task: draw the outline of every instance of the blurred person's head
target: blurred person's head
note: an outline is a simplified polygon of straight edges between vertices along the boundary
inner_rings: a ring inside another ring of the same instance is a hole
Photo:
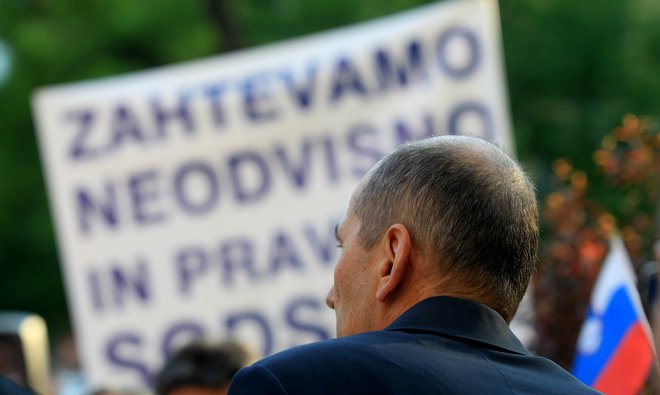
[[[200,341],[186,345],[169,357],[155,379],[155,390],[158,395],[222,395],[226,394],[232,378],[237,371],[248,364],[250,357],[247,351],[238,343],[231,341],[213,343]]]
[[[93,395],[145,395],[145,393],[139,390],[123,389],[111,387],[101,387],[95,389],[88,394]]]
[[[512,319],[536,266],[536,255],[539,233],[537,208],[534,187],[520,166],[496,146],[478,138],[455,136],[442,136],[404,145],[385,157],[369,172],[353,194],[345,217],[337,227],[337,240],[343,251],[335,269],[334,284],[327,297],[327,304],[336,312],[338,337],[369,331],[381,330],[414,304],[431,296],[453,296],[477,301],[494,309],[508,322]]]

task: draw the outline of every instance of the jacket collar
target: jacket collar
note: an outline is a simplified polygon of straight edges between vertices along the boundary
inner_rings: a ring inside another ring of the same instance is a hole
[[[384,330],[393,331],[405,331],[434,333],[484,344],[497,348],[520,354],[530,355],[530,353],[521,343],[510,330],[506,322],[497,312],[482,304],[464,299],[445,296],[438,296],[426,299],[418,303],[405,312]]]

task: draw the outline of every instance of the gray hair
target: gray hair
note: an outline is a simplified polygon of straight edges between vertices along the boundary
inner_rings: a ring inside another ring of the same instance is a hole
[[[539,232],[538,223],[538,212],[533,184],[519,165],[496,146],[478,138],[461,136],[441,136],[403,145],[380,161],[368,175],[364,185],[354,198],[354,211],[361,223],[359,237],[364,248],[371,249],[388,228],[395,223],[401,223],[408,229],[414,246],[437,263],[438,272],[457,280],[472,293],[476,292],[508,321],[512,318],[536,268]]]

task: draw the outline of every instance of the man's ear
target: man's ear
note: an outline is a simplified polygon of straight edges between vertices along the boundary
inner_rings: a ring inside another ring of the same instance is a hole
[[[402,224],[395,224],[390,226],[383,237],[381,246],[384,250],[385,256],[378,266],[379,282],[376,295],[378,301],[384,301],[401,283],[404,279],[410,267],[411,249],[411,242],[410,235],[406,227]]]

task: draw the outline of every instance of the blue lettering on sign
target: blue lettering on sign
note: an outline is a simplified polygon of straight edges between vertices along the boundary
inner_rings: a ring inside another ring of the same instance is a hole
[[[311,249],[315,254],[316,258],[323,264],[327,266],[334,264],[337,250],[336,245],[337,244],[334,232],[334,225],[339,221],[332,221],[329,227],[327,227],[324,237],[319,236],[316,228],[310,224],[304,225],[304,233]]]
[[[91,192],[85,189],[81,186],[77,187],[75,193],[75,204],[79,227],[83,234],[87,234],[90,230],[91,226],[90,221],[90,217],[100,214],[100,218],[103,223],[111,228],[116,228],[118,224],[117,203],[114,185],[108,181],[103,184],[104,190],[101,196],[92,196]]]
[[[256,328],[262,334],[263,342],[261,353],[263,355],[268,355],[272,353],[274,348],[274,343],[272,330],[265,317],[257,311],[246,311],[228,315],[225,320],[225,328],[230,336],[240,332],[241,330],[245,330],[245,326]]]
[[[179,322],[167,329],[163,336],[161,344],[162,356],[167,357],[169,356],[179,348],[195,339],[204,337],[205,333],[204,329],[196,323],[192,322]]]
[[[149,141],[136,114],[128,105],[119,102],[112,110],[109,116],[110,119],[108,125],[100,125],[107,127],[107,132],[106,139],[101,143],[97,142],[95,146],[91,136],[93,131],[98,129],[96,121],[98,117],[92,110],[86,110],[72,111],[66,114],[66,120],[78,123],[78,128],[70,145],[69,154],[73,160],[85,160],[94,159],[102,154],[108,154],[117,151],[125,145],[132,144],[143,145]]]
[[[212,336],[216,338],[246,338],[246,333],[254,335],[253,340],[260,344],[261,355],[269,355],[275,350],[276,340],[281,348],[287,340],[292,342],[289,346],[311,341],[330,339],[330,328],[326,328],[319,320],[319,316],[325,308],[322,301],[317,297],[306,295],[298,295],[289,300],[274,317],[253,309],[247,309],[230,312],[220,315],[216,322],[220,325],[214,331],[192,317],[182,318],[168,324],[157,333],[155,338],[148,337],[135,330],[127,329],[119,331],[109,336],[103,345],[106,362],[116,371],[134,374],[146,385],[150,385],[154,373],[162,366],[162,361],[152,365],[153,361],[147,362],[147,355],[156,355],[152,351],[156,351],[164,360],[183,345],[195,340]],[[285,329],[276,332],[274,328]]]
[[[495,139],[495,125],[491,110],[486,104],[475,100],[468,100],[451,107],[445,122],[435,113],[421,108],[413,117],[394,114],[389,118],[390,124],[382,125],[359,121],[334,134],[323,131],[310,132],[291,144],[275,143],[262,150],[251,149],[235,151],[222,158],[219,167],[206,159],[193,159],[177,164],[167,172],[152,167],[126,175],[124,179],[96,179],[88,181],[94,186],[78,185],[73,192],[73,208],[80,233],[86,237],[96,229],[115,231],[130,225],[141,227],[161,225],[179,215],[188,217],[208,215],[218,210],[221,202],[234,206],[258,204],[269,198],[269,194],[276,190],[308,191],[317,182],[323,182],[325,187],[336,185],[343,177],[358,180],[389,150],[402,143],[432,136],[445,131],[454,134],[479,134],[490,140]],[[339,151],[346,154],[339,163]]]
[[[302,261],[290,237],[284,231],[278,231],[273,238],[269,254],[270,258],[269,271],[272,276],[277,274],[286,268],[290,268],[297,271],[303,271],[304,269]]]
[[[437,52],[439,65],[442,71],[452,78],[459,79],[465,78],[477,70],[481,59],[481,52],[478,39],[472,30],[462,27],[454,27],[443,33],[439,38],[437,44]],[[448,54],[448,47],[454,43],[459,43],[462,42],[466,45],[469,54],[467,60],[464,65],[455,65],[450,63],[451,58]]]
[[[322,141],[325,155],[323,156],[326,160],[326,167],[328,171],[328,180],[334,183],[339,182],[339,167],[338,165],[334,142],[331,136],[326,136]]]
[[[188,213],[195,215],[199,215],[204,214],[210,211],[217,205],[219,197],[219,189],[217,177],[213,169],[206,163],[199,161],[193,161],[185,164],[176,171],[174,178],[174,193],[177,204]],[[190,189],[186,187],[186,181],[195,176],[203,181],[205,186],[206,196],[202,197],[199,201],[195,201],[190,197],[188,193]]]
[[[137,302],[142,305],[147,305],[152,297],[150,281],[147,263],[144,259],[138,257],[132,262],[132,267],[123,266],[116,262],[112,262],[108,266],[89,270],[87,274],[88,283],[91,299],[95,312],[100,313],[105,310],[110,308],[119,309],[124,308],[130,301]]]
[[[248,237],[233,236],[219,241],[206,248],[198,245],[189,245],[178,248],[173,255],[173,269],[176,274],[178,293],[184,297],[188,297],[193,294],[197,285],[206,278],[213,275],[224,288],[233,287],[241,279],[254,283],[265,281],[288,271],[302,272],[306,270],[306,261],[301,250],[306,249],[322,267],[331,266],[334,262],[337,250],[334,235],[334,226],[337,222],[337,215],[320,226],[310,223],[302,223],[298,233],[288,232],[283,229],[279,229],[269,236],[268,244],[264,248],[263,254],[257,254],[256,241]]]
[[[489,110],[484,104],[477,102],[463,102],[456,106],[450,113],[448,121],[448,129],[451,134],[465,134],[476,131],[461,130],[459,124],[463,117],[470,115],[478,117],[481,122],[484,135],[483,137],[488,140],[493,141],[495,137],[495,133],[493,120]]]
[[[366,54],[339,54],[335,57],[303,60],[303,67],[278,67],[257,73],[240,75],[224,80],[217,80],[182,88],[171,101],[167,102],[157,92],[145,98],[146,103],[130,103],[119,100],[107,107],[71,109],[64,112],[65,122],[73,125],[72,140],[65,155],[76,161],[96,159],[116,152],[129,145],[141,147],[170,137],[169,130],[180,130],[187,136],[199,135],[200,127],[211,124],[216,130],[230,130],[230,121],[247,121],[256,126],[280,120],[287,109],[294,109],[304,114],[312,112],[315,106],[335,107],[343,100],[350,97],[367,100],[376,95],[400,91],[414,85],[426,85],[432,77],[444,76],[458,82],[475,74],[484,61],[484,55],[479,35],[469,27],[457,25],[441,31],[427,42],[415,37],[396,43],[394,48],[378,46]],[[259,129],[242,127],[233,129],[238,133]],[[327,92],[327,96],[321,97],[319,92]]]
[[[414,134],[406,121],[399,119],[395,121],[395,127],[396,143],[397,145],[412,141],[420,140],[421,139],[434,136],[437,131],[435,126],[433,117],[429,114],[425,114],[422,116],[423,130],[421,134]]]
[[[259,275],[255,266],[255,251],[253,243],[247,238],[235,238],[223,242],[219,247],[220,264],[222,268],[223,282],[227,286],[232,285],[235,281],[234,276],[235,272],[243,272],[247,275],[249,279],[253,281],[258,279]]]
[[[118,105],[115,109],[115,113],[112,118],[110,127],[111,139],[110,143],[107,149],[113,151],[118,149],[121,145],[129,143],[133,140],[133,142],[141,143],[145,142],[146,138],[138,120],[137,115],[128,107],[124,105]]]
[[[305,79],[302,83],[295,81],[293,74],[290,70],[284,69],[280,71],[279,76],[287,89],[287,91],[297,105],[299,109],[305,110],[309,110],[312,103],[313,95],[314,94],[318,68],[315,63],[310,63],[306,69]]]
[[[160,195],[157,182],[159,175],[158,170],[149,170],[144,172],[136,173],[129,177],[128,186],[129,184],[129,193],[131,198],[134,218],[137,223],[146,224],[151,224],[161,222],[165,219],[165,213],[159,210],[148,209],[159,201]]]
[[[270,80],[267,74],[258,74],[247,77],[241,86],[242,91],[245,104],[245,109],[248,119],[254,122],[260,122],[272,120],[278,116],[278,112],[274,106],[275,102],[273,100],[270,84]]]
[[[235,198],[240,202],[245,203],[252,202],[264,198],[270,187],[271,181],[270,174],[266,160],[256,151],[246,151],[233,154],[228,161],[229,171]],[[251,190],[244,184],[247,177],[241,174],[241,170],[249,170],[250,167],[257,171],[257,184]]]
[[[321,302],[320,304],[317,298],[309,297],[302,297],[295,299],[287,306],[285,314],[287,325],[291,328],[303,332],[315,334],[318,340],[330,339],[330,333],[322,326],[316,323],[312,320],[306,322],[301,318],[299,313],[305,310],[318,311],[326,307]]]
[[[165,108],[164,106],[157,97],[152,98],[151,105],[156,127],[156,134],[161,137],[165,137],[167,126],[171,122],[176,121],[182,124],[184,130],[189,133],[193,132],[195,128],[194,122],[189,108],[190,104],[190,94],[181,94],[178,98],[178,103],[172,108]]]
[[[209,268],[208,256],[202,248],[196,247],[189,247],[179,251],[176,255],[175,260],[175,265],[177,273],[178,282],[178,286],[180,294],[187,295],[191,293],[193,280],[197,279],[206,274]]]
[[[343,96],[348,92],[352,92],[365,98],[368,92],[356,66],[352,62],[348,57],[342,57],[338,59],[332,76],[330,100],[335,103],[342,99]]]
[[[74,135],[69,152],[70,157],[75,160],[86,159],[90,159],[96,157],[97,151],[87,145],[86,141],[91,132],[94,119],[94,113],[90,110],[81,110],[79,111],[72,111],[66,114],[66,119],[78,123],[78,127],[77,131]]]
[[[348,148],[350,152],[356,154],[353,158],[353,165],[351,169],[352,174],[357,178],[361,178],[384,154],[381,150],[377,149],[379,136],[378,131],[374,126],[364,123],[360,123],[352,126],[348,133]],[[357,165],[358,158],[363,158],[368,160],[362,162],[363,166]]]
[[[150,298],[150,294],[149,277],[146,262],[142,260],[136,262],[134,273],[129,273],[123,269],[118,265],[111,266],[110,271],[112,282],[112,289],[113,299],[115,307],[122,307],[125,305],[127,298],[131,298],[135,297],[143,303],[148,302]]]
[[[305,186],[308,179],[308,174],[311,168],[311,163],[312,157],[311,153],[312,149],[312,143],[309,139],[305,139],[302,144],[301,151],[301,158],[298,164],[294,164],[289,153],[285,150],[284,146],[278,144],[274,149],[276,157],[284,170],[284,173],[290,178],[293,183],[293,186],[299,189]]]
[[[117,367],[132,371],[137,374],[140,380],[147,386],[151,383],[152,376],[147,366],[138,359],[142,354],[141,350],[142,344],[142,340],[138,334],[127,332],[116,335],[106,345],[105,351],[107,360],[113,365]],[[129,352],[133,351],[134,356],[124,355],[127,351]]]
[[[89,290],[91,294],[92,304],[94,308],[95,312],[99,312],[104,309],[104,298],[102,294],[102,282],[100,276],[98,272],[93,270],[88,272]]]
[[[206,86],[204,89],[204,95],[208,98],[212,116],[215,126],[219,126],[224,125],[225,121],[225,113],[224,108],[222,104],[222,100],[223,96],[226,92],[226,84],[221,82],[213,85]]]
[[[413,38],[408,44],[406,50],[406,57],[403,63],[394,63],[391,55],[384,49],[379,49],[375,52],[376,74],[377,80],[381,91],[387,91],[392,85],[397,86],[406,86],[415,81],[423,81],[428,79],[428,72],[424,60],[421,43]]]

